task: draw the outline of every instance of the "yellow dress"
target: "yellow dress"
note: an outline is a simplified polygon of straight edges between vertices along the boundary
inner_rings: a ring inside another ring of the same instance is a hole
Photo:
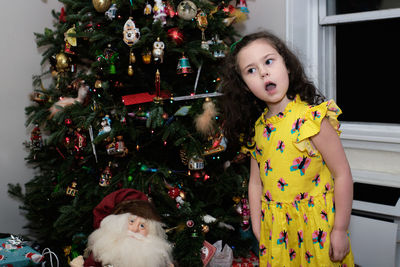
[[[265,120],[266,109],[255,124],[255,146],[250,152],[259,164],[261,178],[263,183],[261,225],[261,234],[259,246],[260,266],[277,266],[281,267],[302,266],[328,267],[333,266],[354,266],[352,251],[348,254],[342,262],[331,262],[329,257],[330,235],[334,221],[335,211],[333,195],[334,181],[321,155],[310,143],[310,138],[319,132],[322,119],[326,117],[340,135],[337,117],[342,112],[332,100],[328,101],[316,106],[311,106],[297,97],[288,104],[283,112]]]

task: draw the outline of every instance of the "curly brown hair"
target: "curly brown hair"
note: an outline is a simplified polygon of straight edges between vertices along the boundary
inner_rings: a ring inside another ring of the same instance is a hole
[[[254,134],[254,125],[256,121],[266,107],[266,103],[260,100],[251,93],[241,76],[237,60],[237,55],[241,50],[252,42],[259,39],[264,39],[268,41],[284,59],[286,66],[289,71],[289,87],[287,93],[287,97],[292,101],[298,93],[302,100],[312,105],[319,104],[325,99],[312,82],[306,76],[303,66],[298,58],[287,46],[283,41],[272,33],[267,31],[263,31],[251,34],[242,38],[231,47],[231,52],[225,59],[221,85],[223,96],[220,97],[218,102],[220,111],[224,119],[223,128],[224,134],[231,145],[245,145],[250,142]]]

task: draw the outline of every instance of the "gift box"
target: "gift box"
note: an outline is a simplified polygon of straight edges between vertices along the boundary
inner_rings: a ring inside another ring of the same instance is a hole
[[[250,250],[250,255],[249,257],[245,257],[235,258],[234,259],[232,263],[232,267],[258,267],[259,265],[259,260],[257,256],[251,251]]]
[[[24,245],[22,241],[12,236],[9,238],[4,238],[0,239],[0,267],[17,267],[34,266],[38,264],[42,261],[42,255],[30,247],[26,245]]]

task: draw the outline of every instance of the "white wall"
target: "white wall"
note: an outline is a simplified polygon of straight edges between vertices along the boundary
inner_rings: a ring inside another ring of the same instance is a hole
[[[24,140],[29,140],[30,132],[26,130],[24,109],[29,103],[29,95],[32,91],[32,75],[41,73],[40,62],[42,58],[40,53],[37,49],[33,32],[43,32],[45,27],[52,27],[51,9],[60,10],[61,5],[55,0],[13,0],[11,1],[2,1],[3,12],[0,18],[0,34],[1,38],[0,47],[1,54],[0,65],[0,89],[2,93],[0,100],[1,127],[0,138],[0,233],[8,233],[21,234],[26,232],[22,228],[26,222],[19,209],[19,202],[10,198],[7,192],[8,188],[7,184],[19,182],[23,184],[31,178],[33,171],[25,163],[24,157],[28,155],[23,145]]]
[[[26,230],[22,228],[26,223],[25,219],[18,208],[19,202],[10,198],[7,192],[8,183],[19,183],[23,184],[32,178],[33,170],[27,166],[24,159],[28,155],[22,143],[29,139],[30,131],[26,129],[24,124],[26,119],[24,109],[29,103],[29,95],[32,91],[32,75],[41,73],[40,61],[42,60],[41,53],[36,47],[34,32],[43,33],[45,27],[52,28],[53,18],[50,10],[60,10],[62,4],[55,0],[14,0],[12,1],[3,1],[3,14],[0,18],[0,34],[1,38],[0,49],[2,56],[0,63],[0,76],[2,96],[0,100],[0,114],[2,114],[2,128],[0,135],[0,233],[25,234]],[[244,34],[264,29],[270,30],[282,38],[285,38],[285,1],[279,0],[246,0],[250,11],[247,22],[238,29]]]

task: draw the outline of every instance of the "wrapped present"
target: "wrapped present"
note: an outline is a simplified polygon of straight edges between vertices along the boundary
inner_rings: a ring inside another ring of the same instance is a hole
[[[234,258],[233,262],[232,263],[232,267],[258,267],[259,265],[259,260],[257,256],[251,251],[250,250],[250,255],[247,257]]]
[[[12,236],[8,238],[4,238],[0,239],[0,267],[16,267],[33,266],[39,264],[43,259],[42,255],[30,247],[24,244],[22,240],[16,237]]]

